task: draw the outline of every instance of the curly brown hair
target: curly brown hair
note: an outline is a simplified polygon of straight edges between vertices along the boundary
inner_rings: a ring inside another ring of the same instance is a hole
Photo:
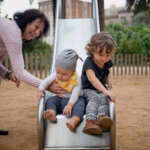
[[[99,32],[101,33],[97,33],[92,36],[89,43],[86,45],[86,49],[87,53],[89,56],[93,56],[93,53],[94,51],[99,53],[100,55],[103,51],[105,47],[105,49],[107,54],[113,54],[115,52],[116,48],[116,42],[115,42],[110,34],[106,32]]]

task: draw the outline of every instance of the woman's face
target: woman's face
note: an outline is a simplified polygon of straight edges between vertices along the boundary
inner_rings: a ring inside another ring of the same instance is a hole
[[[35,37],[39,37],[40,33],[43,31],[44,27],[44,22],[39,19],[37,19],[32,22],[28,24],[27,25],[25,28],[24,33],[23,31],[22,38],[25,40],[31,40],[37,38]]]

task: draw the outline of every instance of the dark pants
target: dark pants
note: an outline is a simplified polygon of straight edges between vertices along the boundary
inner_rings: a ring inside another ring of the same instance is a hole
[[[8,131],[6,130],[0,130],[0,135],[8,135]]]
[[[45,106],[45,110],[50,109],[52,109],[56,111],[56,114],[62,114],[64,108],[67,104],[69,100],[69,98],[61,98],[57,96],[53,96],[49,98],[48,98],[46,103]],[[85,108],[86,102],[85,98],[82,96],[81,95],[76,103],[73,107],[72,111],[71,116],[76,116],[80,117],[81,121],[83,118],[83,116],[85,112]]]

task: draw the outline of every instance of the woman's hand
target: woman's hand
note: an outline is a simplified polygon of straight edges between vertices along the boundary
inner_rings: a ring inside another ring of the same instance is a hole
[[[42,97],[46,96],[45,95],[44,91],[38,90],[37,97],[39,99]]]
[[[14,73],[10,73],[9,76],[9,80],[11,80],[11,81],[16,83],[16,87],[18,88],[20,84],[20,80],[18,80],[16,76],[15,77]]]
[[[59,84],[55,81],[54,81],[47,87],[49,88],[45,89],[53,93],[54,93],[58,96],[63,97],[63,95],[67,92],[62,88],[61,88]]]
[[[72,103],[68,103],[65,107],[63,111],[63,114],[69,117],[70,115],[71,117],[72,107],[73,109],[73,104]]]

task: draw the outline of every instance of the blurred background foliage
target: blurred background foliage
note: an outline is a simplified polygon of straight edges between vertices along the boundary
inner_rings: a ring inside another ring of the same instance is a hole
[[[117,53],[138,54],[150,54],[150,28],[146,26],[143,24],[138,24],[131,26],[126,26],[122,24],[111,24],[106,27],[105,31],[109,32],[113,37],[117,44]]]
[[[38,53],[36,54],[43,53],[52,53],[53,49],[53,46],[48,44],[45,42],[41,40],[35,40],[37,39],[33,40],[29,42],[23,42],[23,52],[32,53],[30,52],[34,53]]]

